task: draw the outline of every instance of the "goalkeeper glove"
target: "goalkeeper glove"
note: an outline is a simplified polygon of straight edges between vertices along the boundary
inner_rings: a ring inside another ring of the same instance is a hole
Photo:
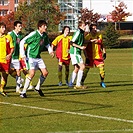
[[[105,61],[106,57],[106,53],[103,54],[103,58]]]

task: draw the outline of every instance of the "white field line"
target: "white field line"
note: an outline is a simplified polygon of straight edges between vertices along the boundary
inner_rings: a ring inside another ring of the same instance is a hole
[[[119,130],[85,130],[81,131],[83,130],[77,131],[70,131],[56,132],[47,132],[50,133],[112,133],[121,132],[119,133],[123,132],[127,132],[125,133],[129,132],[133,132],[133,129],[123,129]]]
[[[15,106],[19,107],[17,106],[21,107],[33,109],[43,110],[52,112],[61,113],[69,114],[74,115],[84,116],[89,117],[101,119],[110,120],[116,121],[129,123],[133,123],[133,120],[128,120],[119,118],[109,117],[96,115],[88,114],[81,113],[68,111],[60,110],[50,109],[46,108],[42,108],[34,106],[30,106],[26,105],[16,104],[5,102],[0,102],[2,104],[10,105]]]

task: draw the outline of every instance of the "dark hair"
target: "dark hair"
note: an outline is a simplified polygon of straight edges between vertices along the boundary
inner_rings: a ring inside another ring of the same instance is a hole
[[[41,27],[43,25],[47,25],[47,22],[44,20],[39,20],[37,26],[37,28]]]
[[[81,19],[78,23],[78,27],[79,27],[83,24],[87,24],[82,20]]]
[[[93,23],[89,26],[90,32],[93,28],[93,26],[97,26],[97,24],[95,23]]]
[[[6,24],[4,22],[0,22],[0,27],[3,26],[6,28]]]
[[[17,24],[22,24],[22,22],[18,20],[17,19],[14,23],[14,26],[17,26]]]
[[[64,34],[65,29],[68,28],[70,33],[70,27],[68,26],[64,26],[62,30],[61,34]]]

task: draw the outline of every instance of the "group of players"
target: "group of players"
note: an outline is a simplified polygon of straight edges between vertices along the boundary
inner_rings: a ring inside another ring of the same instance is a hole
[[[32,80],[34,76],[37,69],[39,69],[41,73],[37,84],[34,89],[40,96],[44,96],[44,94],[40,88],[43,83],[48,75],[48,71],[44,62],[40,55],[42,51],[44,51],[45,47],[47,48],[50,55],[54,58],[54,47],[56,47],[56,56],[58,60],[58,77],[59,81],[58,85],[62,87],[62,70],[63,64],[65,67],[65,79],[66,85],[70,87],[74,87],[74,89],[85,89],[84,82],[86,78],[88,72],[91,67],[95,66],[99,68],[101,81],[100,84],[104,89],[106,87],[104,81],[105,74],[104,67],[104,60],[106,57],[106,52],[104,46],[102,42],[102,34],[99,32],[97,32],[97,24],[90,24],[90,32],[85,35],[86,23],[82,21],[78,21],[78,28],[76,32],[74,32],[73,36],[70,36],[70,26],[64,26],[61,34],[55,38],[51,44],[50,43],[47,33],[46,34],[47,24],[45,20],[39,20],[37,24],[37,29],[26,36],[24,38],[21,33],[22,27],[22,22],[18,21],[14,21],[14,30],[5,35],[6,24],[0,21],[0,69],[1,75],[0,94],[4,96],[8,96],[7,95],[4,90],[7,83],[7,79],[9,74],[15,78],[16,78],[16,92],[20,93],[20,97],[27,98],[27,94],[26,93],[28,88],[33,88],[32,84]],[[74,68],[74,69],[71,75],[70,82],[69,79],[69,70],[70,60]],[[21,89],[23,80],[21,77],[21,73],[22,69],[25,76],[25,81],[22,91]],[[86,59],[84,64],[81,54],[82,49]],[[74,83],[77,77],[76,84],[75,86]]]

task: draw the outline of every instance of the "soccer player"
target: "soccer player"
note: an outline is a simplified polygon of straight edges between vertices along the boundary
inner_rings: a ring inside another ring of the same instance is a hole
[[[7,95],[4,91],[4,87],[6,86],[7,82],[8,75],[10,67],[10,61],[12,54],[14,50],[14,48],[11,36],[10,35],[6,35],[5,32],[6,28],[6,24],[2,22],[0,22],[0,72],[2,73],[1,78],[0,90],[0,94],[4,96],[8,96]]]
[[[20,94],[21,90],[20,91],[21,83],[21,75],[20,66],[19,55],[19,51],[20,47],[19,47],[21,39],[22,41],[22,36],[21,32],[22,28],[22,22],[20,21],[15,21],[14,24],[14,30],[8,33],[11,35],[13,42],[14,47],[14,51],[12,55],[11,64],[10,68],[11,66],[10,74],[14,73],[13,72],[14,69],[16,72],[16,92],[19,92]]]
[[[84,82],[87,76],[87,74],[90,68],[94,67],[95,65],[98,69],[99,67],[100,77],[101,80],[100,85],[104,88],[106,88],[106,86],[104,82],[105,74],[104,65],[104,61],[106,58],[106,51],[104,46],[102,42],[102,35],[101,33],[97,31],[97,25],[94,23],[90,25],[90,33],[88,33],[85,37],[85,39],[88,43],[87,47],[84,51],[84,52],[86,59],[85,63],[85,67],[83,75],[81,82],[83,85],[84,83]]]
[[[39,68],[41,72],[41,75],[37,84],[34,90],[38,92],[40,96],[45,96],[40,88],[41,84],[42,85],[46,78],[48,74],[48,70],[46,69],[46,65],[45,65],[43,60],[40,55],[42,51],[43,51],[46,46],[48,50],[50,55],[53,57],[54,57],[54,53],[50,45],[49,39],[47,34],[46,33],[47,25],[46,21],[42,20],[39,20],[37,26],[38,29],[32,32],[22,39],[20,43],[20,55],[25,61],[26,54],[25,56],[24,44],[27,44],[27,54],[29,66],[29,74],[25,81],[24,87],[21,93],[20,92],[20,97],[25,98],[27,97],[26,92],[27,88],[29,87],[30,83],[33,78],[35,74],[35,69],[37,69]]]
[[[73,87],[73,84],[75,80],[76,76],[77,76],[76,86],[74,86],[74,89],[85,89],[85,87],[81,85],[81,80],[83,73],[83,69],[84,71],[85,66],[83,62],[83,60],[81,56],[81,50],[83,50],[87,47],[85,46],[83,46],[84,40],[84,33],[86,26],[85,22],[81,21],[79,21],[78,24],[78,29],[74,34],[71,41],[71,45],[72,45],[70,49],[70,55],[72,63],[72,64],[74,67],[74,69],[72,73],[71,79],[69,83],[70,88],[72,85]]]
[[[61,86],[62,86],[62,68],[64,64],[65,68],[65,80],[67,87],[68,85],[69,69],[70,60],[70,56],[69,52],[70,48],[70,42],[72,38],[72,36],[69,36],[70,31],[70,27],[68,26],[64,26],[64,29],[63,27],[61,35],[57,36],[53,41],[52,44],[52,48],[53,50],[55,46],[56,48],[56,56],[58,60],[58,77],[59,81],[58,85]]]

